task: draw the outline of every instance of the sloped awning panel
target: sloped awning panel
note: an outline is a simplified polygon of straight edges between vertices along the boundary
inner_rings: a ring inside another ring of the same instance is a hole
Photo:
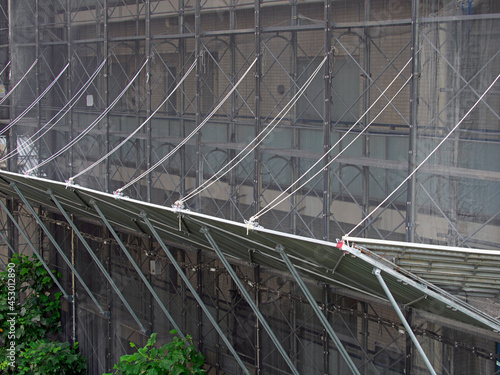
[[[345,287],[384,300],[388,298],[373,272],[376,268],[381,271],[384,279],[394,297],[399,304],[419,309],[496,332],[500,331],[500,321],[473,307],[465,302],[397,264],[379,256],[370,250],[368,242],[361,247],[349,242],[334,243],[296,236],[262,228],[250,228],[246,225],[185,210],[180,210],[109,194],[73,185],[0,171],[0,192],[5,196],[16,197],[15,185],[29,201],[57,210],[57,206],[52,202],[48,191],[52,192],[64,209],[71,213],[96,220],[100,219],[93,206],[94,201],[106,218],[114,225],[147,235],[151,235],[143,217],[148,218],[158,233],[170,243],[213,251],[212,247],[201,230],[206,227],[219,247],[227,256],[287,272],[287,268],[276,247],[282,247],[298,271],[305,277],[332,285]],[[406,244],[411,249],[413,244]]]

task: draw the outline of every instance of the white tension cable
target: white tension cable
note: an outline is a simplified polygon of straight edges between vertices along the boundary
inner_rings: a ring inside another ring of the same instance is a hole
[[[38,59],[36,59],[32,64],[30,67],[21,78],[7,94],[1,99],[0,100],[0,105],[9,97],[18,86],[24,79],[37,63],[38,61]],[[2,71],[2,74],[6,68],[10,65],[10,60],[9,62]]]
[[[33,171],[55,159],[57,157],[69,149],[86,135],[107,115],[121,98],[136,79],[144,68],[149,60],[148,58],[144,63],[124,89],[106,109],[106,110],[99,115],[92,123],[65,146],[51,156],[29,170],[24,174],[29,175]]]
[[[68,184],[72,184],[75,179],[93,168],[114,153],[133,137],[138,131],[144,127],[159,110],[171,97],[181,85],[191,72],[197,63],[196,59],[191,66],[182,78],[175,87],[150,115],[144,122],[140,125],[130,134],[112,150],[107,153],[92,164],[68,180]]]
[[[106,61],[105,59],[97,69],[90,77],[88,80],[68,102],[45,124],[39,129],[21,145],[20,145],[15,149],[11,151],[0,159],[0,162],[7,160],[27,149],[30,149],[33,144],[41,138],[64,118],[65,115],[70,111],[85,92],[98,74],[102,69]],[[62,114],[54,123],[53,121],[62,113]]]
[[[295,181],[297,182],[302,179],[330,153],[348,135],[361,120],[382,97],[402,73],[412,60],[411,58],[394,78],[386,88],[371,105],[348,130],[328,151],[324,154],[304,173]],[[337,158],[357,140],[381,114],[392,102],[396,96],[400,93],[410,80],[410,76],[396,93],[361,132],[359,132],[357,136],[322,168],[298,187],[293,190],[290,195],[294,194],[308,183],[320,173],[328,166],[334,162]],[[293,184],[283,191],[261,210],[249,219],[249,223],[255,223],[257,219],[281,203],[289,197],[282,197],[296,184]]]
[[[223,99],[205,119],[184,139],[174,148],[167,154],[151,167],[137,177],[114,192],[118,197],[122,192],[122,191],[138,181],[144,177],[160,165],[172,155],[193,137],[213,116],[218,110],[227,100],[236,89],[246,76],[257,61],[256,57],[243,75]]]
[[[176,201],[176,206],[181,206],[183,202],[185,202],[207,189],[232,170],[242,162],[258,145],[262,143],[265,139],[276,127],[283,119],[282,116],[287,114],[302,95],[323,66],[327,58],[326,56],[313,73],[299,90],[270,123],[231,160],[231,162],[225,165],[218,171],[198,187],[177,202]],[[248,148],[250,148],[244,156],[238,160],[238,159]],[[224,171],[230,164],[232,166]],[[235,160],[237,160],[234,164],[231,163]],[[251,148],[249,147],[254,143],[255,143]],[[263,136],[266,131],[268,133]]]
[[[355,230],[378,210],[384,203],[416,173],[420,168],[439,148],[451,135],[460,125],[468,116],[480,102],[484,97],[500,78],[500,73],[496,78],[486,90],[463,117],[427,156],[397,187],[376,207],[348,233],[344,237],[349,237]]]
[[[30,105],[7,126],[0,131],[0,134],[4,134],[6,131],[10,129],[18,122],[37,104],[47,93],[55,84],[62,75],[67,69],[69,66],[69,62],[63,69],[56,77],[46,88]]]

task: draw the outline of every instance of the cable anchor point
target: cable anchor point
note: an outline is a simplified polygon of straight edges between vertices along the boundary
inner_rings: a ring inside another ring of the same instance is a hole
[[[247,220],[244,221],[246,225],[247,229],[247,235],[248,235],[250,230],[253,229],[262,228],[264,227],[260,226],[256,220],[257,218],[254,216]]]
[[[115,199],[121,199],[123,197],[123,193],[122,189],[117,189],[117,190],[113,192],[113,195]]]

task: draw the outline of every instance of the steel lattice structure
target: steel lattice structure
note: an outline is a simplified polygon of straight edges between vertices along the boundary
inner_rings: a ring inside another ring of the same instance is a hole
[[[424,278],[469,301],[478,298],[493,317],[498,306],[499,286],[479,255],[466,255],[450,267],[441,251],[418,253],[384,245],[384,240],[495,251],[499,249],[500,136],[499,47],[500,5],[496,1],[378,0],[56,0],[0,0],[0,80],[7,100],[0,102],[2,169],[111,193],[167,207],[181,201],[190,211],[240,223],[256,218],[259,225],[269,230],[336,243],[341,237],[372,239],[365,246]],[[38,250],[48,265],[63,270],[62,288],[96,298],[68,304],[66,337],[80,336],[95,373],[111,370],[113,360],[127,350],[127,340],[143,341],[151,330],[167,332],[175,320],[183,331],[191,332],[216,373],[241,373],[237,358],[260,373],[290,373],[290,360],[300,373],[341,373],[349,369],[292,274],[253,264],[234,259],[235,270],[290,357],[286,359],[263,333],[258,320],[223,260],[211,253],[179,241],[159,240],[139,221],[135,230],[121,228],[114,238],[105,212],[100,219],[75,218],[76,231],[64,219],[64,211],[36,201],[37,216],[66,248],[60,250],[33,221],[22,194],[3,194],[2,239],[5,261],[11,252],[30,253]],[[426,372],[426,364],[415,355],[415,348],[389,303],[334,286],[307,284],[361,374]],[[498,339],[475,329],[444,323],[439,316],[407,308],[406,315],[438,373],[498,372]],[[226,335],[221,336],[207,319],[204,303]],[[162,241],[173,250],[177,263],[161,254]],[[65,251],[77,260],[72,271],[62,259]],[[452,364],[460,353],[471,353],[463,358],[467,365]],[[500,267],[494,254],[488,260],[494,273]],[[234,355],[222,337],[227,337],[238,356]],[[176,311],[171,320],[159,313]],[[475,282],[482,275],[488,286]],[[76,273],[84,284],[73,283]],[[74,238],[75,232],[83,234],[80,242]],[[179,279],[182,272],[191,283]],[[106,311],[120,311],[108,317]]]

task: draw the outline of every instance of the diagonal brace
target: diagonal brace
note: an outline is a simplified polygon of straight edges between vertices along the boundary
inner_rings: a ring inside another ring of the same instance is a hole
[[[308,300],[311,306],[332,340],[335,344],[353,374],[360,375],[360,374],[357,368],[339,339],[325,315],[321,311],[313,297],[286,253],[282,245],[278,245],[276,249],[279,253],[302,291]]]
[[[81,233],[57,199],[50,189],[47,193],[49,194],[51,198],[65,218],[85,248],[109,283],[140,328],[141,332],[145,334],[146,330],[131,307],[128,303],[115,283],[112,278],[102,264],[98,258],[92,250],[90,246]]]
[[[233,347],[214,318],[197,292],[168,248],[160,236],[158,232],[154,227],[147,216],[145,212],[141,213],[141,217],[144,221],[165,253],[188,288],[206,315],[209,320],[224,342],[233,356],[240,366],[246,375],[250,375],[250,373]]]
[[[33,208],[16,185],[15,183],[11,183],[11,185],[17,193],[34,218],[37,222],[40,227],[44,232],[47,236],[62,258],[82,285],[85,290],[96,305],[100,312],[102,314],[109,319],[109,312],[105,312],[100,305],[93,294],[88,287],[84,281],[66,256],[61,248],[48,229],[44,224]]]
[[[386,294],[394,309],[399,317],[411,339],[413,342],[431,374],[436,375],[436,373],[417,339],[410,326],[406,320],[398,305],[389,289],[381,275],[381,270],[375,267],[372,272],[376,277]]]
[[[215,251],[229,273],[231,277],[238,287],[241,293],[255,314],[282,356],[287,363],[293,374],[299,375],[299,373],[279,341],[270,327],[262,314],[240,280],[213,238],[210,234],[208,227],[202,227],[200,231],[207,239]]]
[[[134,260],[125,246],[118,235],[102,212],[97,204],[94,199],[90,201],[96,211],[117,242],[120,247],[125,254],[144,283],[174,328],[184,340],[185,337],[180,328],[176,323],[173,318],[168,311],[155,291],[150,283],[145,276],[142,271]]]
[[[74,297],[67,294],[67,293],[50,269],[36,249],[35,247],[26,234],[19,225],[6,206],[0,198],[0,204],[4,210],[18,230],[22,235],[31,249],[43,266],[47,271],[49,275],[62,293],[65,299],[70,300]],[[9,246],[10,248],[10,243]]]

